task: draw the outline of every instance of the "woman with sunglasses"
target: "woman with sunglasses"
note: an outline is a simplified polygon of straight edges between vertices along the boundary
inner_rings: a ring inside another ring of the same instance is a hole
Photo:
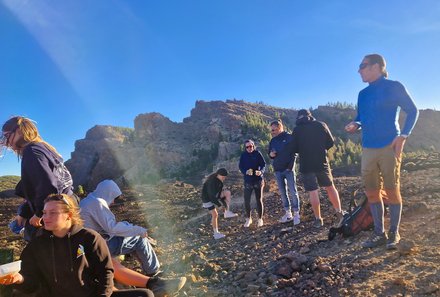
[[[255,196],[257,204],[258,218],[257,226],[259,227],[263,226],[263,215],[264,211],[263,198],[263,193],[264,183],[263,174],[265,169],[266,163],[261,153],[257,150],[253,141],[249,139],[245,141],[245,151],[241,155],[239,163],[239,168],[244,176],[244,201],[246,216],[244,227],[248,228],[252,224],[251,209],[251,198],[252,192],[255,192]]]
[[[17,289],[27,293],[39,291],[39,296],[56,297],[60,296],[71,297],[120,296],[153,296],[152,292],[146,289],[126,290],[117,290],[113,288],[113,267],[110,254],[105,241],[98,233],[92,230],[83,228],[83,223],[79,213],[79,208],[73,198],[65,194],[52,194],[45,199],[42,218],[44,222],[44,230],[27,245],[21,254],[22,266],[20,272],[2,279],[2,285],[15,284]]]
[[[27,118],[20,116],[15,116],[5,122],[2,128],[2,136],[0,141],[0,145],[13,150],[21,160],[21,183],[20,192],[27,202],[20,207],[16,219],[19,226],[25,226],[25,238],[28,242],[32,240],[38,228],[42,227],[42,215],[44,200],[49,194],[56,193],[63,193],[72,195],[72,179],[70,173],[64,165],[62,157],[53,146],[43,140],[34,122]]]

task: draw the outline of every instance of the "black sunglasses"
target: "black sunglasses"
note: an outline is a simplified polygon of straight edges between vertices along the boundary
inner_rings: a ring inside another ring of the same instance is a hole
[[[70,208],[71,206],[66,198],[61,194],[50,194],[45,200],[44,202],[55,201],[63,202],[65,204]]]
[[[373,64],[367,63],[362,63],[359,65],[359,69],[361,70],[366,68],[368,66]]]
[[[252,148],[254,147],[251,145],[245,147],[247,148],[245,149]]]

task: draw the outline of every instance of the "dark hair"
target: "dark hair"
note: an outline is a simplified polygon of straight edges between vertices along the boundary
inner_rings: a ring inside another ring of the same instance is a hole
[[[387,78],[388,77],[388,73],[386,69],[386,62],[383,56],[382,56],[378,54],[368,54],[370,55],[366,55],[364,58],[368,60],[369,64],[374,65],[372,64],[377,64],[380,66],[381,72],[383,75],[383,76]]]
[[[223,176],[228,176],[228,173],[226,169],[225,168],[221,168],[217,170],[216,173],[217,174]]]

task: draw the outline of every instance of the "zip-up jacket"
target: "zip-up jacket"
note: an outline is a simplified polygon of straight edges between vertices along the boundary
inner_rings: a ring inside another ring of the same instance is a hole
[[[87,228],[93,229],[103,236],[107,241],[116,236],[124,237],[141,236],[145,235],[148,230],[140,226],[137,226],[125,221],[117,221],[115,216],[108,206],[114,202],[115,198],[121,195],[122,193],[117,184],[111,180],[104,180],[98,184],[96,189],[80,202],[81,216],[84,221],[84,226]]]
[[[287,150],[291,154],[299,153],[300,172],[305,173],[320,172],[329,167],[329,164],[327,156],[327,150],[331,148],[334,144],[334,139],[327,125],[323,122],[316,121],[314,117],[308,116],[295,121],[297,126],[294,129],[295,138],[292,142],[288,144]]]
[[[291,171],[295,164],[295,156],[288,153],[285,149],[287,144],[291,142],[294,137],[289,133],[284,131],[278,135],[272,138],[269,144],[269,157],[271,151],[276,151],[276,155],[275,158],[270,157],[273,161],[272,165],[275,171],[279,171],[279,172],[283,171],[287,169]]]
[[[263,179],[263,175],[259,176],[255,175],[255,171],[258,170],[264,173],[266,164],[265,160],[261,154],[258,150],[254,150],[253,152],[249,153],[245,150],[241,155],[239,163],[239,168],[244,176],[244,183],[253,183],[261,181]],[[246,172],[249,169],[253,169],[253,175],[247,175]]]
[[[20,273],[24,276],[24,283],[16,286],[20,291],[31,292],[39,288],[43,290],[42,296],[49,297],[84,297],[111,296],[113,287],[113,268],[109,251],[105,241],[99,234],[92,230],[86,229],[76,225],[73,225],[69,233],[62,238],[58,238],[49,231],[45,230],[31,242],[26,246],[21,255],[22,265]]]

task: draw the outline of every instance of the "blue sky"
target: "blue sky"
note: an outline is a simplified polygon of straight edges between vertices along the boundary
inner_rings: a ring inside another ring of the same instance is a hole
[[[67,160],[74,149],[75,140],[84,138],[87,130],[97,124],[132,127],[136,115],[149,112],[159,112],[177,122],[188,116],[196,100],[223,100],[235,98],[252,102],[261,101],[271,105],[289,108],[313,107],[336,101],[355,103],[359,90],[364,87],[357,72],[357,67],[365,54],[376,52],[384,55],[387,60],[390,78],[404,82],[419,107],[440,109],[439,97],[440,93],[440,2],[436,0],[406,1],[281,1],[236,0],[232,1],[188,0],[183,1],[99,0],[90,1],[78,0],[48,1],[0,0],[0,122],[4,123],[11,115],[24,115],[35,120],[44,139],[54,145]],[[0,175],[19,174],[20,168],[16,156],[9,152],[0,161]]]

